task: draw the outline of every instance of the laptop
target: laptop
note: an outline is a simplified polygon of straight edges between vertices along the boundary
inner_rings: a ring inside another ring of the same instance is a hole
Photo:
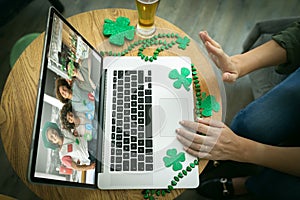
[[[182,87],[178,89],[173,86],[175,80],[169,78],[170,71],[180,72],[182,68],[190,69],[191,61],[189,57],[171,56],[160,56],[152,62],[147,62],[136,56],[103,56],[57,11],[51,6],[49,13],[45,38],[40,76],[28,173],[29,180],[34,183],[105,189],[130,189],[167,188],[174,176],[186,169],[196,158],[184,152],[182,144],[177,141],[175,130],[180,126],[178,122],[183,119],[194,120],[193,85],[188,88]],[[174,188],[194,188],[198,186],[198,168],[196,167],[179,181]]]

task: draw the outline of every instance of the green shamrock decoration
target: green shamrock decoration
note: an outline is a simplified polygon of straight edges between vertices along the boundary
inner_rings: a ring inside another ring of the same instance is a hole
[[[109,19],[105,19],[104,22],[105,22],[103,26],[103,35],[110,38],[109,39],[110,43],[115,44],[113,45],[121,46],[124,44],[125,40],[125,38],[131,41],[132,40],[134,39],[135,29],[135,27],[133,26],[129,26],[130,22],[130,21],[128,18],[124,17],[118,17],[115,22]]]
[[[169,149],[167,152],[167,156],[164,157],[163,160],[166,167],[174,166],[171,168],[175,171],[181,170],[182,168],[182,164],[179,162],[184,162],[185,160],[185,154],[182,152],[181,152],[177,154],[177,150],[175,149]]]
[[[173,84],[174,87],[178,89],[182,88],[181,87],[182,84],[187,91],[191,90],[190,89],[189,86],[190,86],[192,82],[192,78],[188,78],[186,77],[190,74],[190,70],[187,68],[183,68],[185,67],[181,68],[181,74],[175,69],[171,70],[169,74],[169,78],[172,79],[178,79]]]
[[[206,117],[212,116],[212,111],[218,112],[220,109],[220,104],[217,102],[215,97],[211,95],[208,95],[208,97],[204,91],[202,94],[202,99],[200,107],[201,110],[202,108],[202,115]]]
[[[176,43],[180,44],[179,45],[178,48],[185,50],[187,46],[189,46],[190,39],[186,36],[184,38],[178,37],[178,40],[177,38]]]

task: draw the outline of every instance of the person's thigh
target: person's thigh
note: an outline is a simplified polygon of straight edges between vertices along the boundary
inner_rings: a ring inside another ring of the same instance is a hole
[[[269,169],[264,169],[260,175],[250,177],[246,182],[246,187],[248,191],[261,198],[266,199],[273,199],[271,200],[280,199],[289,199],[291,200],[296,199],[300,199],[300,178],[295,176],[293,176],[273,170]]]
[[[284,79],[285,80],[261,97],[254,101],[236,115],[232,122],[230,127],[236,134],[262,143],[276,145],[281,144],[294,137],[299,137],[300,133],[300,68]]]

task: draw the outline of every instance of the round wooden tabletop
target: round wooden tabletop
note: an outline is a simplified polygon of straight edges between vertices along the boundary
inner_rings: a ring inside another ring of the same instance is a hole
[[[27,49],[20,56],[8,77],[3,93],[1,101],[1,107],[4,111],[1,111],[1,118],[5,120],[1,125],[1,136],[7,156],[12,166],[17,174],[26,185],[42,199],[75,199],[107,199],[142,199],[141,190],[93,190],[34,184],[28,182],[27,174],[32,134],[35,109],[43,46],[44,34],[41,34],[38,38],[33,41]],[[131,25],[136,25],[137,21],[137,11],[125,9],[101,9],[82,13],[69,18],[68,21],[95,47],[100,47],[107,39],[102,33],[104,19],[107,18],[113,20],[120,16],[124,16],[130,19]],[[220,91],[217,79],[211,64],[204,53],[196,42],[191,41],[190,45],[184,50],[178,50],[175,52],[164,51],[164,55],[173,54],[177,54],[185,55],[190,57],[200,73],[201,85],[201,89],[206,92],[215,96],[218,102],[222,102]],[[183,36],[188,35],[171,23],[163,19],[156,17],[155,23],[158,30],[170,30]],[[183,189],[176,189],[164,197],[164,199],[173,199],[184,191]],[[213,115],[213,118],[221,120],[222,116],[222,106],[221,110]],[[199,165],[199,172],[201,172],[206,165],[208,161],[202,160]],[[131,53],[136,54],[137,50]]]

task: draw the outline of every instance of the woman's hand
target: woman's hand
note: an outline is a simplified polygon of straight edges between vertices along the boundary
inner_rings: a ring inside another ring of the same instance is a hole
[[[71,168],[73,168],[75,170],[79,171],[83,171],[90,170],[95,168],[96,164],[95,162],[90,163],[92,164],[86,165],[85,164],[83,165],[78,164],[81,162],[79,161],[78,160],[76,164],[74,161],[71,163]]]
[[[72,86],[72,82],[73,83],[72,79],[65,79],[70,86]]]
[[[230,82],[234,82],[238,78],[240,74],[239,69],[234,61],[223,51],[221,46],[215,41],[210,37],[206,31],[203,31],[199,33],[200,37],[205,46],[207,51],[211,58],[217,66],[218,67],[220,68],[223,73],[223,81]]]
[[[184,149],[190,154],[200,158],[205,158],[211,160],[228,160],[243,161],[243,156],[242,151],[243,149],[241,145],[243,139],[237,135],[223,123],[218,121],[214,121],[209,119],[199,119],[195,122],[189,121],[181,121],[180,124],[185,128],[180,128],[175,131],[178,133],[177,139],[184,145]],[[202,133],[202,135],[197,133]]]
[[[212,160],[232,160],[234,161],[250,163],[274,169],[286,173],[300,177],[300,156],[299,158],[300,147],[285,147],[268,145],[260,143],[241,137],[237,135],[223,123],[218,121],[214,121],[209,119],[199,119],[195,122],[189,121],[181,121],[180,124],[185,128],[180,128],[175,131],[178,133],[177,139],[184,145],[184,149],[190,154],[197,157]],[[203,136],[194,132],[203,133]]]
[[[94,169],[96,165],[95,161],[94,163],[93,161],[91,164],[87,166],[89,170],[90,169]]]

